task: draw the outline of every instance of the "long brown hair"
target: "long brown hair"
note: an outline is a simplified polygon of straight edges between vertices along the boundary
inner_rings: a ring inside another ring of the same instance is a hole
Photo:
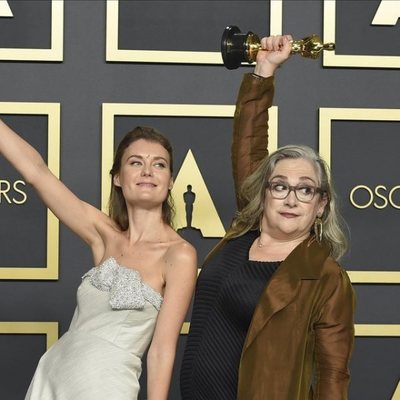
[[[126,149],[134,142],[141,139],[152,142],[158,143],[166,149],[169,155],[170,161],[170,171],[172,177],[173,169],[173,154],[172,147],[168,139],[161,133],[155,129],[150,127],[141,127],[139,126],[126,134],[119,144],[115,153],[113,165],[110,171],[111,179],[111,188],[108,206],[109,216],[124,230],[128,229],[129,223],[126,202],[121,188],[114,185],[114,178],[120,171],[122,158]],[[162,204],[162,216],[163,222],[171,226],[174,213],[174,207],[172,197],[169,190],[167,197]]]

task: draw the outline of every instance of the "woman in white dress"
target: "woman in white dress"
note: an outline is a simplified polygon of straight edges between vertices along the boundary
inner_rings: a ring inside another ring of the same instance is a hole
[[[93,267],[84,275],[77,296],[77,306],[69,330],[42,356],[26,396],[30,400],[67,400],[136,399],[139,391],[139,378],[141,371],[141,358],[148,347],[147,366],[148,399],[167,400],[179,333],[192,297],[197,271],[196,250],[171,228],[170,191],[172,187],[172,149],[167,139],[152,128],[136,128],[125,136],[118,147],[111,172],[112,178],[109,215],[79,199],[60,181],[51,172],[37,151],[0,120],[0,152],[35,189],[47,207],[65,224],[89,245],[93,255]]]

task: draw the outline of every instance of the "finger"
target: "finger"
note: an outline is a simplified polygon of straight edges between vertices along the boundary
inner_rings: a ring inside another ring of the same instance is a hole
[[[284,35],[284,37],[289,41],[293,41],[293,39],[292,35],[288,34]]]
[[[280,51],[281,47],[285,46],[284,45],[284,37],[282,36],[274,36],[272,39],[273,52],[274,51]]]
[[[265,50],[272,51],[274,48],[273,42],[274,38],[273,36],[268,36],[270,37],[263,37],[261,40],[261,47]]]
[[[283,45],[281,49],[285,52],[290,52],[292,47],[292,44],[293,40],[291,35],[285,35],[283,39]]]

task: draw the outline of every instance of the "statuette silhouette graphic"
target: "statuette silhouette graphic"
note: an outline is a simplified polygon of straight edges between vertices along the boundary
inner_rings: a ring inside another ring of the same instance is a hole
[[[188,191],[184,192],[183,197],[185,205],[186,221],[187,225],[185,226],[188,228],[192,227],[193,206],[194,206],[195,201],[196,197],[196,193],[192,191],[192,185],[188,184],[187,186],[187,190]]]

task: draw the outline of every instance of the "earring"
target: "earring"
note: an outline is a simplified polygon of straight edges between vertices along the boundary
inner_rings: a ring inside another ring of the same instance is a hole
[[[323,235],[323,225],[321,217],[317,216],[314,223],[314,233],[316,237],[317,242],[320,243],[321,243]]]

